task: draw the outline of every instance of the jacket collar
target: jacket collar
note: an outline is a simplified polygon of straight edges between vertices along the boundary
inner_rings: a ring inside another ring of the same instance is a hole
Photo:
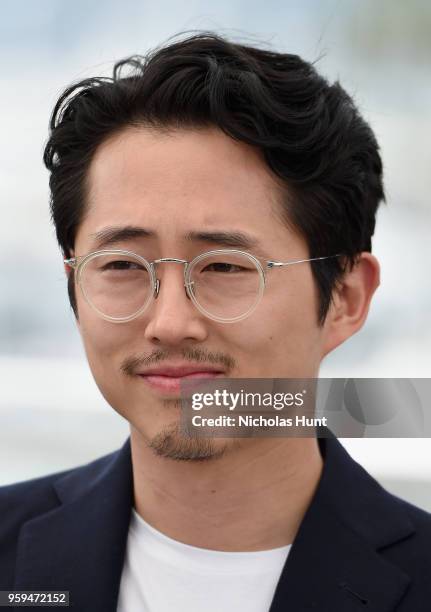
[[[356,612],[366,606],[367,612],[391,612],[410,583],[410,577],[381,557],[379,550],[411,535],[414,529],[403,509],[348,454],[328,429],[318,432],[328,437],[318,439],[324,462],[322,475],[311,503],[304,517],[279,580],[270,612],[318,610],[322,612]],[[133,497],[133,484],[130,443],[128,438],[121,449],[82,468],[78,468],[55,481],[54,486],[60,503],[56,508],[25,523],[21,529],[18,548],[15,589],[69,590],[71,608],[84,612],[115,612],[124,558]]]

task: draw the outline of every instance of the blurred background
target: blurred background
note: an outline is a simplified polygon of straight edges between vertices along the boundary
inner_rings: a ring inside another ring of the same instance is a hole
[[[177,0],[105,2],[46,0],[21,2],[4,1],[0,26],[0,55],[3,61],[0,103],[0,185],[1,203],[0,236],[0,485],[82,464],[119,447],[128,435],[128,424],[105,403],[91,376],[68,302],[61,258],[49,217],[48,174],[41,162],[50,113],[64,86],[85,77],[110,75],[115,60],[161,45],[168,37],[185,30],[212,30],[240,42],[270,45],[274,50],[300,54],[331,81],[338,79],[355,100],[364,117],[371,123],[380,144],[385,167],[387,202],[379,212],[373,250],[381,262],[382,280],[365,328],[336,351],[322,364],[322,377],[431,377],[431,290],[429,269],[431,260],[429,182],[431,166],[431,89],[430,68],[431,46],[431,4],[425,0],[338,1],[240,0],[190,0],[185,5]],[[431,441],[427,439],[341,440],[351,454],[387,488],[431,511]]]

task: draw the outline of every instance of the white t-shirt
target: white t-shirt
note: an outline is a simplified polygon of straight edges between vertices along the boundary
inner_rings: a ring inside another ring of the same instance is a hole
[[[242,609],[251,612],[268,612],[283,567],[292,545],[269,550],[253,552],[227,552],[210,550],[185,544],[164,535],[146,522],[132,508],[125,559],[121,579],[117,612],[237,612]]]

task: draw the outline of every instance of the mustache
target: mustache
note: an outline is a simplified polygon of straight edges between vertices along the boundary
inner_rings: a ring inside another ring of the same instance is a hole
[[[127,376],[134,376],[136,371],[142,367],[148,367],[170,359],[181,357],[185,361],[189,361],[195,363],[209,363],[223,366],[227,373],[234,368],[235,362],[233,358],[221,352],[209,352],[198,349],[185,349],[179,354],[174,354],[169,351],[163,350],[154,351],[149,354],[143,354],[127,357],[122,362],[120,366],[120,371]]]

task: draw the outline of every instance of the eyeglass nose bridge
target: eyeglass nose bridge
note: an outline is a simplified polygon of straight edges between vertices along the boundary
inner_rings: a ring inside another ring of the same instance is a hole
[[[186,296],[189,300],[191,299],[187,289],[192,290],[193,281],[187,284],[186,276],[189,263],[188,261],[176,258],[161,258],[153,261],[150,265],[153,273],[154,283],[154,299],[157,299],[160,290],[161,282],[157,277],[157,273],[156,271],[155,264],[163,263],[167,262],[174,263],[179,263],[184,265],[184,285]]]

